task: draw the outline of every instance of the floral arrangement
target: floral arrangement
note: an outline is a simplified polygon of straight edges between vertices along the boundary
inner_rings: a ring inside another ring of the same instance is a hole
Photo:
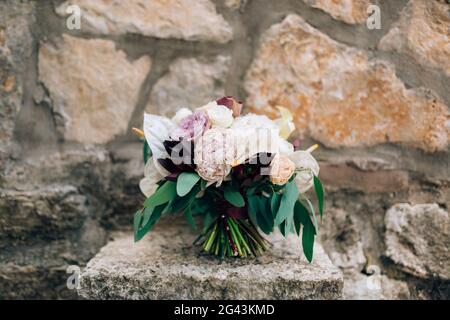
[[[279,107],[280,117],[274,121],[263,115],[249,114],[241,116],[242,104],[232,97],[224,97],[192,111],[184,107],[171,118],[148,114],[144,115],[143,130],[132,128],[144,141],[143,153],[145,164],[145,176],[140,183],[140,187],[146,198],[142,208],[134,215],[134,234],[136,242],[149,232],[163,214],[183,214],[187,221],[200,235],[193,244],[200,244],[204,252],[222,257],[239,257],[260,256],[271,245],[260,233],[270,234],[277,227],[285,237],[290,233],[302,235],[303,251],[308,261],[312,262],[314,241],[319,227],[315,207],[305,193],[314,186],[319,214],[323,216],[324,196],[323,187],[318,177],[319,165],[311,154],[317,145],[303,151],[297,150],[287,139],[295,129],[292,116],[287,109]],[[197,226],[197,221],[202,221],[202,226]]]

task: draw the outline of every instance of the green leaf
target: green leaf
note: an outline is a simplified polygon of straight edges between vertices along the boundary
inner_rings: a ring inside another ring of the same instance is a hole
[[[271,208],[272,216],[275,218],[278,212],[280,204],[281,199],[281,195],[279,194],[280,193],[274,192],[271,197]]]
[[[274,221],[271,213],[269,199],[268,199],[264,197],[258,197],[258,203],[259,213],[257,216],[258,225],[264,233],[269,234],[273,231],[274,223]]]
[[[278,226],[278,230],[279,229],[281,234],[282,234],[285,238],[287,234],[286,233],[286,224],[287,223],[283,222]]]
[[[289,217],[292,217],[294,212],[294,207],[297,200],[299,196],[299,192],[296,185],[294,181],[290,181],[286,186],[280,202],[280,206],[277,213],[275,220],[275,225],[279,225]]]
[[[143,219],[141,225],[146,225],[149,220],[151,216],[154,209],[154,207],[146,207],[148,208],[144,208],[143,217]]]
[[[317,219],[315,210],[313,205],[311,201],[307,198],[306,197],[306,202],[307,202],[309,207],[312,214],[313,221],[313,225],[314,225],[316,230],[319,230],[318,220]]]
[[[312,262],[313,256],[313,252],[315,233],[315,229],[310,220],[308,224],[307,222],[303,227],[302,239],[302,243],[303,251],[305,256],[309,262]]]
[[[153,195],[146,199],[144,203],[144,207],[156,207],[160,205],[164,204],[172,200],[176,197],[176,183],[172,181],[166,181],[160,186],[158,188]]]
[[[309,218],[309,213],[306,207],[299,201],[298,200],[295,204],[294,211],[294,222],[297,235],[300,235],[301,225],[301,224],[305,224]]]
[[[182,197],[176,197],[173,202],[172,204],[172,208],[171,208],[173,213],[178,213],[184,211],[186,208],[191,206],[195,199],[195,198],[200,191],[200,186],[196,185],[186,196]]]
[[[323,218],[324,197],[324,192],[323,187],[321,182],[317,176],[314,176],[314,186],[318,201],[319,210],[321,219]]]
[[[247,200],[249,205],[248,208],[249,209],[248,211],[249,217],[252,223],[257,226],[258,225],[257,216],[259,211],[259,207],[258,200],[256,196],[249,196],[248,192],[247,195]]]
[[[134,216],[133,224],[134,234],[135,241],[137,241],[137,235],[139,228],[140,227],[143,216],[141,210],[137,210]]]
[[[224,198],[235,207],[244,207],[245,205],[245,201],[243,197],[240,193],[241,192],[232,189],[228,187],[226,187],[224,191]]]
[[[146,164],[150,156],[150,149],[148,144],[146,140],[145,139],[143,146],[143,154],[144,164]]]
[[[162,212],[166,206],[167,205],[163,204],[155,208],[148,222],[139,229],[135,234],[135,241],[138,241],[144,237],[151,229],[161,216]]]
[[[195,230],[197,229],[197,227],[192,215],[192,213],[190,207],[189,207],[184,210],[184,216],[189,225]]]
[[[200,180],[200,176],[196,173],[190,172],[182,172],[178,177],[176,185],[176,191],[178,195],[178,196],[182,197],[188,194],[199,180]]]

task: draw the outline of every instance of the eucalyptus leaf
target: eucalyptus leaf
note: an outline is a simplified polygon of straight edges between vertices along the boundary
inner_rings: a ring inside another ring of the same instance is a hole
[[[143,217],[142,212],[143,211],[139,210],[135,213],[133,222],[134,236],[135,241],[139,241],[137,239],[137,234]]]
[[[163,204],[155,208],[148,222],[139,229],[135,234],[135,241],[138,241],[144,237],[151,229],[161,216],[162,211],[163,211],[166,206],[166,205]]]
[[[176,183],[172,181],[166,181],[161,185],[160,185],[153,195],[146,199],[144,203],[144,207],[156,207],[160,205],[164,204],[172,200],[176,197]]]
[[[256,196],[252,196],[248,194],[247,195],[248,207],[248,211],[249,217],[251,221],[254,225],[258,225],[257,216],[259,211],[259,207],[258,200]]]
[[[292,182],[287,183],[285,187],[284,192],[281,199],[280,204],[275,220],[275,224],[278,225],[289,217],[292,217],[294,213],[294,207],[297,200],[299,196],[299,192],[296,185],[294,181],[290,181]]]
[[[258,197],[258,203],[259,213],[257,216],[258,225],[264,233],[269,234],[273,231],[274,223],[270,208],[269,199],[268,199],[264,197]]]
[[[324,198],[324,192],[323,187],[321,182],[317,176],[314,176],[314,187],[317,197],[318,201],[318,205],[321,219],[323,218]]]
[[[154,207],[147,207],[144,209],[143,216],[143,217],[141,225],[146,225],[149,220],[151,216],[154,209]]]
[[[315,230],[318,231],[319,229],[318,221],[317,218],[315,210],[313,205],[311,201],[307,198],[306,197],[306,202],[307,202],[310,209],[313,220],[313,225],[315,226]]]
[[[190,207],[189,207],[184,210],[184,216],[189,225],[195,230],[197,229],[197,227],[193,218],[192,213]]]
[[[309,213],[306,207],[299,201],[297,201],[294,208],[294,222],[297,234],[300,235],[301,226],[302,224],[306,224],[309,218]]]
[[[195,199],[195,198],[200,191],[200,186],[196,185],[188,194],[182,197],[176,197],[173,202],[171,207],[172,213],[178,213],[184,211],[186,208],[191,206]]]
[[[284,222],[282,222],[278,227],[280,231],[281,235],[282,234],[285,238],[287,234],[286,231],[286,223]]]
[[[235,207],[244,207],[245,205],[245,201],[243,197],[239,191],[231,189],[232,188],[226,187],[224,191],[224,198]]]
[[[178,177],[176,185],[176,189],[178,196],[182,197],[188,194],[200,179],[200,177],[197,173],[191,172],[182,172]]]
[[[273,192],[271,198],[271,208],[272,216],[275,218],[278,212],[280,204],[281,199],[281,195],[279,193],[275,192]]]
[[[305,256],[309,262],[312,262],[313,256],[314,241],[315,235],[315,229],[313,225],[310,220],[310,222],[305,224],[303,227],[302,239],[302,243],[303,251]]]

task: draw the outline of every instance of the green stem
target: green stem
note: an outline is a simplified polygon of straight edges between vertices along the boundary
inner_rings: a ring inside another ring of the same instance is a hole
[[[241,257],[244,256],[243,250],[242,250],[238,240],[238,238],[230,224],[230,219],[226,219],[228,227],[229,225],[231,235],[232,235],[233,240],[237,248],[238,252]]]
[[[248,253],[251,253],[251,251],[249,247],[248,246],[247,242],[242,235],[237,224],[234,220],[235,219],[231,218],[229,219],[232,225],[235,230],[236,233],[240,239],[242,243],[245,247],[247,249]]]

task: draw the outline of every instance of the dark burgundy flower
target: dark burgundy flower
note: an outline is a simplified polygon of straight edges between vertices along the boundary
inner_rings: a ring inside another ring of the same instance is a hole
[[[243,105],[241,101],[237,101],[234,97],[230,96],[226,96],[216,100],[216,102],[217,104],[225,106],[232,110],[233,114],[234,117],[238,117],[241,113]]]

